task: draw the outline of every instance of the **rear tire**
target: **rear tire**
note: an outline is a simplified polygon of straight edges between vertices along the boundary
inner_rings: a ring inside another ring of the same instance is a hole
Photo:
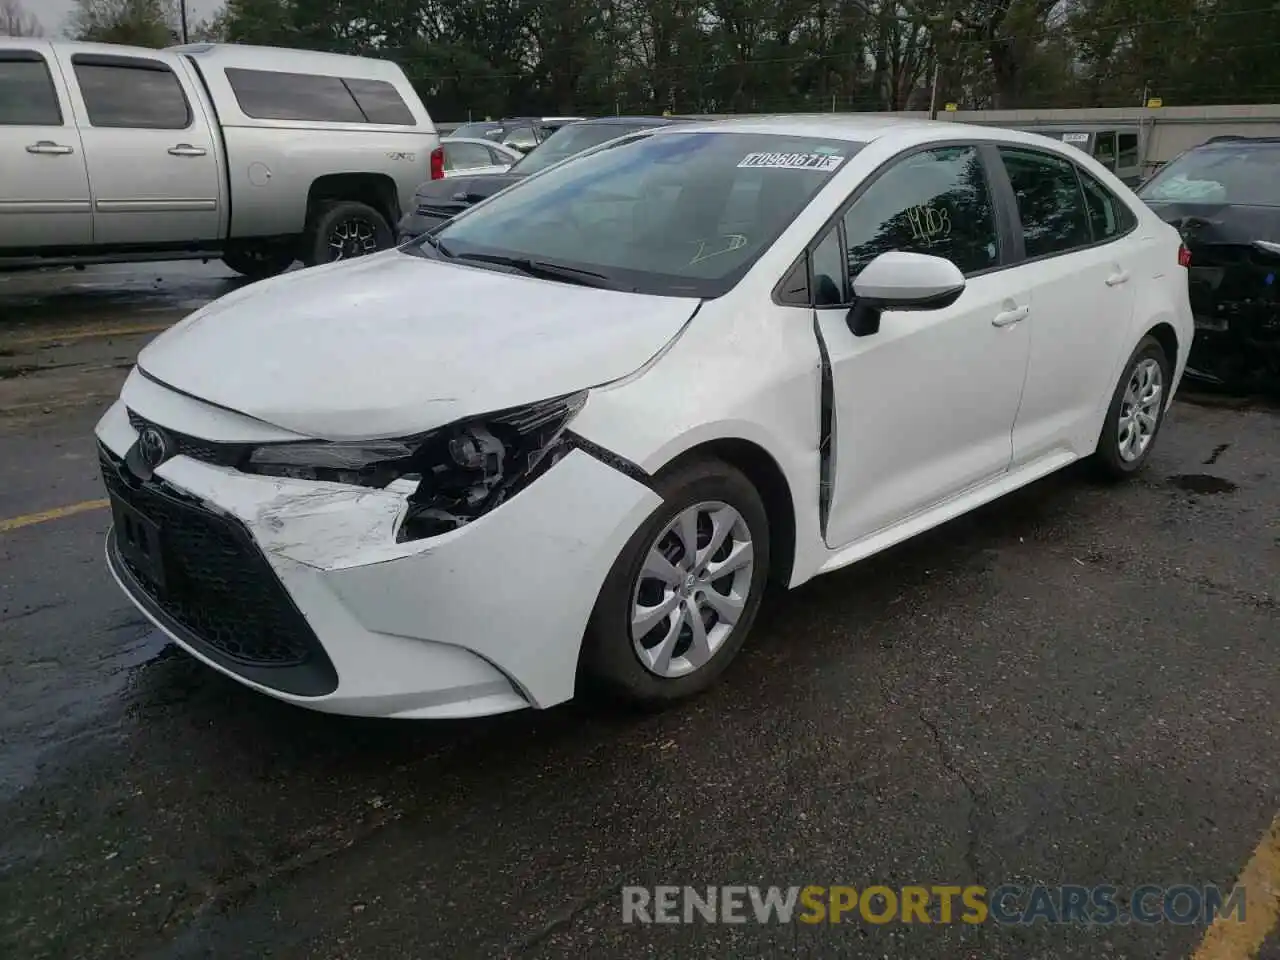
[[[1163,422],[1172,380],[1171,362],[1158,340],[1148,335],[1140,343],[1130,358],[1111,400],[1093,459],[1094,470],[1101,479],[1113,481],[1126,480],[1141,471],[1148,461]]]
[[[289,268],[296,261],[296,251],[292,245],[281,243],[258,242],[229,245],[222,253],[222,262],[231,269],[251,280],[261,280],[280,274]]]
[[[627,542],[605,580],[585,633],[580,670],[587,685],[641,705],[661,705],[687,698],[711,686],[740,650],[757,614],[769,573],[769,523],[759,492],[739,470],[717,459],[694,461],[656,480],[654,487],[664,501]],[[685,545],[692,535],[697,545],[691,556]]]
[[[322,206],[315,216],[305,243],[306,253],[304,259],[308,266],[330,263],[375,253],[395,246],[394,232],[384,215],[369,205],[356,201],[337,201]]]

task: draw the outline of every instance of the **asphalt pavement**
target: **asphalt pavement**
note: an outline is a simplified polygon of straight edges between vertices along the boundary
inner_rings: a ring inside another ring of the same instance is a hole
[[[1280,821],[1266,840],[1280,805],[1280,411],[1258,403],[1178,402],[1144,476],[1121,487],[1100,486],[1075,467],[849,570],[825,576],[769,604],[740,660],[707,696],[657,715],[579,704],[479,721],[424,723],[349,720],[292,708],[243,689],[170,647],[117,591],[102,563],[106,516],[89,432],[141,345],[159,329],[238,282],[211,266],[0,277],[0,948],[11,958],[305,958],[866,956],[918,960],[1190,957],[1206,934],[1202,926],[926,924],[623,924],[622,885],[1116,885],[1232,884],[1243,875],[1280,891]],[[1253,954],[1276,960],[1280,947],[1274,931]],[[1247,953],[1199,953],[1198,960],[1243,960]]]

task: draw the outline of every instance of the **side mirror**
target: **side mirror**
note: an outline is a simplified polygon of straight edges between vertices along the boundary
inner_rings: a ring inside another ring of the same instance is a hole
[[[876,257],[853,280],[854,305],[849,312],[847,321],[852,332],[859,337],[878,333],[881,313],[885,310],[930,310],[944,308],[954,303],[965,290],[965,277],[954,263],[942,257],[902,251],[889,251]]]

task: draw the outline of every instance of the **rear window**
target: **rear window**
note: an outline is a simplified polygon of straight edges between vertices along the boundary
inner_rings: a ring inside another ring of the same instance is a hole
[[[225,73],[242,111],[249,117],[264,119],[360,124],[365,123],[400,125],[414,125],[413,115],[393,85],[384,81],[306,74],[227,68]]]
[[[1257,142],[1207,145],[1187,152],[1164,166],[1157,175],[1138,191],[1144,201],[1190,204],[1231,204],[1274,207],[1280,206],[1280,142]]]
[[[457,217],[435,235],[450,256],[476,255],[547,260],[598,273],[621,289],[678,296],[714,297],[727,293],[862,144],[822,138],[740,133],[664,131],[613,145],[516,185]]]
[[[31,125],[62,126],[62,116],[56,92],[46,63],[38,53],[13,50],[0,58],[0,125]]]

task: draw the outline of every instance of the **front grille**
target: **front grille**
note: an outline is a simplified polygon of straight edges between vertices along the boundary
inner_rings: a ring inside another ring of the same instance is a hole
[[[161,426],[141,416],[130,409],[128,413],[128,419],[134,430],[139,432],[148,427],[154,427],[160,430],[173,442],[173,454],[187,456],[200,461],[235,468],[241,464],[251,449],[251,445],[246,444],[210,441],[177,432]]]
[[[100,463],[108,492],[160,526],[165,588],[154,588],[146,574],[127,559],[118,542],[112,543],[111,562],[126,573],[133,595],[170,629],[206,656],[246,678],[282,691],[307,696],[323,695],[337,688],[337,675],[325,651],[247,531],[235,518],[215,511],[155,478],[139,483],[119,459],[100,446]]]

